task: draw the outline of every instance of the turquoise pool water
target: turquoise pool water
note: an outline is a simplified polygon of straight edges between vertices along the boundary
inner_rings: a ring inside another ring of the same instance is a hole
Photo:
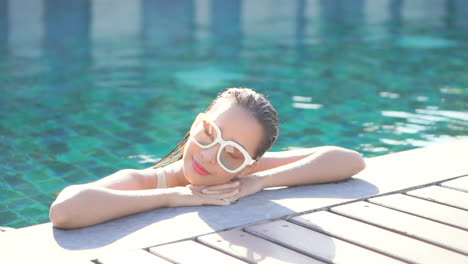
[[[281,118],[281,136],[273,150],[326,145],[337,145],[360,151],[369,157],[466,138],[468,134],[468,5],[466,1],[394,1],[390,0],[328,1],[167,1],[74,1],[62,5],[59,1],[10,1],[0,0],[0,206],[0,226],[22,227],[48,221],[48,208],[58,191],[68,185],[92,181],[124,168],[146,168],[170,151],[187,130],[196,114],[204,109],[220,90],[233,86],[247,86],[267,94],[278,110]],[[32,5],[25,11],[20,3],[26,2]]]

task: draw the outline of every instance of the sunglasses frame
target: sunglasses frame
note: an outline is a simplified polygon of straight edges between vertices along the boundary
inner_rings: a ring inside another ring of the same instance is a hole
[[[257,161],[252,158],[248,152],[239,144],[233,141],[225,140],[222,138],[222,134],[220,129],[217,124],[213,121],[209,119],[205,113],[200,113],[197,117],[190,130],[190,137],[193,142],[200,147],[206,149],[210,148],[216,144],[220,144],[217,153],[217,161],[220,166],[225,170],[230,173],[236,173],[242,170],[246,167],[255,163]],[[238,168],[233,170],[229,169],[222,163],[220,158],[221,156],[221,152],[224,147],[230,145],[238,149],[244,156],[244,161]],[[192,132],[199,123],[203,121],[203,120],[207,121],[215,130],[217,135],[213,142],[207,145],[203,145],[200,143],[192,136],[193,134]]]

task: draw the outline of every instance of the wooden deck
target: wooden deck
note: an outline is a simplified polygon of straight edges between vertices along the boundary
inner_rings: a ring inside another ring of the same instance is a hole
[[[51,223],[0,232],[0,263],[181,263],[468,263],[468,140],[454,142],[367,159],[367,168],[351,180],[339,183],[267,190],[245,198],[233,205],[225,207],[210,206],[160,209],[115,220],[97,226],[66,231],[53,228]]]
[[[123,263],[128,260],[134,263],[407,263],[468,263],[468,191],[468,175],[457,179],[446,181],[415,189],[353,202],[312,212],[254,224],[184,240],[97,259],[97,263],[110,264]]]

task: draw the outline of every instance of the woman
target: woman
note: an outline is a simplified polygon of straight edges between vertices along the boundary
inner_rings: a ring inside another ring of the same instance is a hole
[[[204,113],[198,115],[189,132],[173,151],[151,168],[139,170],[133,169],[124,169],[95,182],[67,187],[59,195],[50,208],[50,217],[53,225],[59,228],[76,228],[92,225],[120,217],[161,207],[209,205],[228,205],[232,202],[270,187],[320,183],[343,180],[350,177],[363,169],[365,165],[360,153],[337,147],[320,147],[307,149],[277,152],[267,152],[275,142],[279,133],[277,112],[263,95],[247,88],[229,88],[215,99]]]

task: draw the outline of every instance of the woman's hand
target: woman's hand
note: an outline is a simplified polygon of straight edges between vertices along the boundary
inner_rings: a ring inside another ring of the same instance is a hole
[[[251,176],[247,176],[241,177],[225,184],[212,186],[204,187],[201,192],[207,195],[214,195],[231,194],[237,190],[237,194],[227,196],[223,198],[230,202],[234,202],[243,197],[251,195],[263,190],[263,186],[261,185],[260,180],[257,176],[249,175]]]
[[[188,185],[184,187],[175,187],[169,189],[171,193],[168,206],[170,207],[189,206],[212,205],[219,205],[221,206],[230,204],[231,199],[239,193],[239,189],[236,188],[226,189],[222,192],[212,193],[206,193],[202,192],[206,186],[200,186]]]

